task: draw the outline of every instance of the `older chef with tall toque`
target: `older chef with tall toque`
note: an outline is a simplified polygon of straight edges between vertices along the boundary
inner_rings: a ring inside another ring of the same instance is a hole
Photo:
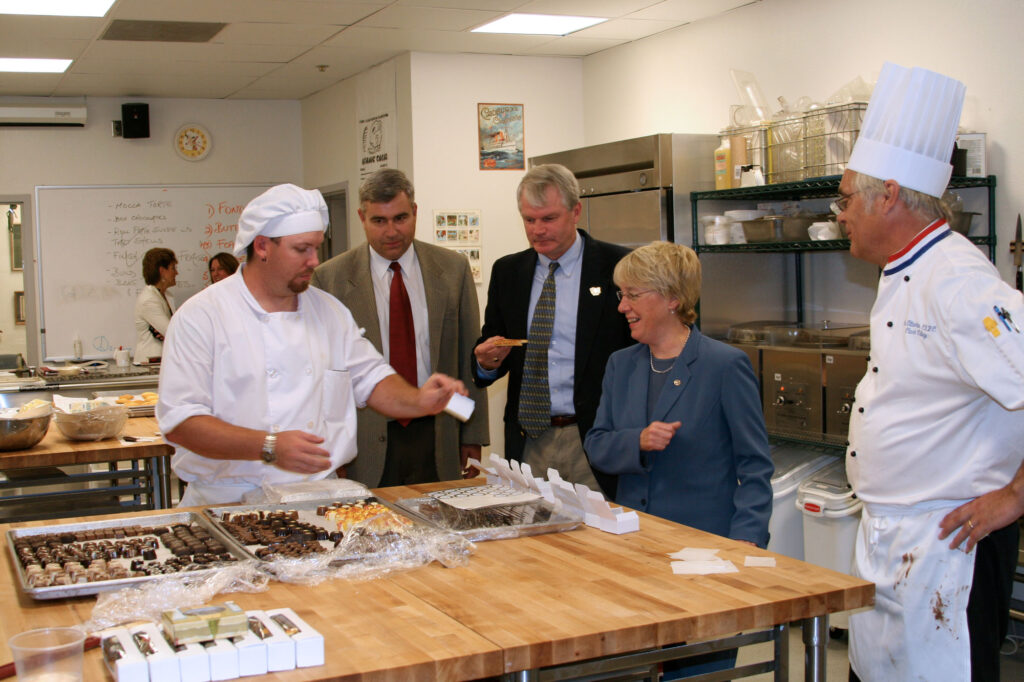
[[[851,680],[998,680],[999,646],[1006,633],[1009,601],[1017,558],[1017,519],[1024,510],[1024,317],[1024,298],[1004,281],[978,248],[948,227],[948,208],[940,201],[951,175],[950,160],[965,91],[962,83],[931,71],[884,65],[833,208],[848,231],[852,255],[882,268],[871,319],[871,351],[866,374],[857,387],[846,456],[849,479],[864,507],[855,547],[854,573],[877,584],[875,608],[850,617]]]
[[[251,201],[240,216],[234,254],[247,256],[240,274],[201,291],[184,303],[171,321],[166,338],[160,376],[159,425],[168,440],[178,446],[171,465],[181,480],[188,482],[181,506],[233,503],[265,482],[282,483],[327,478],[356,456],[356,407],[366,405],[395,418],[411,418],[440,413],[455,392],[466,393],[462,382],[435,373],[418,389],[406,383],[360,333],[348,310],[331,295],[309,286],[329,217],[321,192],[287,184],[273,187]]]

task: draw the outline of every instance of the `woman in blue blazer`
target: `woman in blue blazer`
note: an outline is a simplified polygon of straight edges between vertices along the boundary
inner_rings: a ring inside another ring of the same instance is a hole
[[[692,248],[666,242],[655,242],[631,252],[618,262],[612,277],[619,290],[619,312],[624,313],[636,345],[614,352],[608,361],[595,423],[586,436],[584,446],[593,468],[619,476],[616,501],[622,505],[763,548],[767,545],[773,494],[770,481],[773,471],[756,378],[744,352],[703,336],[693,325],[702,269]],[[736,649],[664,663],[664,680],[734,667]]]
[[[626,316],[633,338],[640,343],[614,353],[608,362],[595,424],[585,437],[585,449],[594,468],[619,476],[617,503],[696,528],[762,547],[767,545],[773,494],[770,481],[773,471],[756,378],[745,353],[702,335],[693,324],[700,287],[700,263],[692,249],[678,244],[655,242],[631,252],[619,262],[613,274],[620,298],[619,311]]]

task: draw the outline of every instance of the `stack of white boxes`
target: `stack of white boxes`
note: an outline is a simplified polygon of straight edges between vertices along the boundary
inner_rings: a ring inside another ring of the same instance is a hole
[[[117,682],[212,682],[307,667],[322,666],[325,660],[323,635],[316,631],[289,608],[278,608],[266,611],[246,611],[250,629],[240,636],[173,646],[157,625],[149,623],[128,628],[120,627],[107,630],[101,634],[103,654],[109,671]]]

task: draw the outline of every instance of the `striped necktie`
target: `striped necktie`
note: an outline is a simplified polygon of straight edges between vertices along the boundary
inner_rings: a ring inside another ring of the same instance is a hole
[[[559,266],[558,261],[552,261],[533,315],[524,362],[523,376],[519,401],[519,422],[529,436],[535,438],[540,436],[551,424],[551,411],[548,375],[548,350],[554,323],[556,290],[555,281],[555,272]]]

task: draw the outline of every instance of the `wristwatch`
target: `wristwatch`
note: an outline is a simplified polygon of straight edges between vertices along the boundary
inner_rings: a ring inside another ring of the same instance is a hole
[[[268,464],[274,464],[277,458],[275,450],[277,439],[277,434],[268,433],[265,437],[260,455],[261,459]]]

